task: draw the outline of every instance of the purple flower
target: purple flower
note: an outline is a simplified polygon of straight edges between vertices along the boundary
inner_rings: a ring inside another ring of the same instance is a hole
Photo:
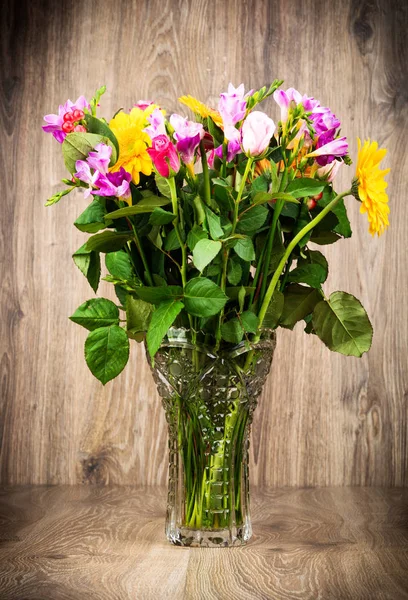
[[[273,95],[274,100],[275,100],[281,109],[281,121],[284,122],[287,120],[290,106],[293,104],[297,105],[302,102],[302,96],[295,88],[290,88],[285,91],[281,90],[276,90]]]
[[[47,125],[42,126],[43,130],[48,133],[52,133],[54,137],[59,143],[63,142],[67,134],[63,131],[62,126],[64,122],[64,115],[75,110],[84,110],[85,108],[89,109],[91,107],[84,96],[80,96],[74,104],[68,99],[64,105],[60,105],[58,115],[54,114],[45,115],[44,120],[46,121]]]
[[[227,155],[226,159],[228,163],[232,161],[235,157],[241,150],[240,139],[238,140],[234,140],[228,141],[227,150]],[[215,155],[219,157],[222,161],[223,157],[223,146],[221,145],[215,149]],[[240,137],[240,131],[236,130],[239,135],[239,139]]]
[[[92,175],[90,166],[87,161],[77,160],[75,165],[77,172],[73,175],[75,177],[83,182],[88,184],[89,187],[84,189],[84,198],[88,198],[92,192],[94,184],[95,185],[99,175],[99,171],[95,171]]]
[[[185,164],[191,164],[194,160],[194,153],[204,135],[204,129],[202,124],[190,121],[188,119],[174,113],[170,118],[170,123],[175,130],[173,136],[177,143],[176,148]]]
[[[348,151],[348,144],[346,136],[334,139],[334,130],[329,130],[321,135],[318,140],[316,150],[306,155],[307,158],[311,157],[315,157],[317,162],[320,166],[324,166],[333,161],[338,156],[345,156]]]
[[[147,133],[152,140],[156,137],[160,135],[167,135],[164,116],[162,112],[159,108],[156,108],[147,118],[150,125],[142,130]]]
[[[233,126],[244,118],[246,113],[246,97],[249,95],[244,96],[244,84],[242,84],[236,88],[229,82],[228,92],[220,94],[220,98],[218,108],[223,120],[224,128],[231,125]]]
[[[110,160],[112,152],[112,148],[104,143],[100,143],[95,146],[95,151],[91,151],[88,156],[87,161],[90,167],[102,173],[107,173]]]
[[[108,173],[95,172],[99,174],[96,181],[96,185],[100,188],[91,192],[92,194],[102,196],[113,196],[126,198],[130,196],[130,188],[131,174],[126,171],[122,166],[119,171]]]

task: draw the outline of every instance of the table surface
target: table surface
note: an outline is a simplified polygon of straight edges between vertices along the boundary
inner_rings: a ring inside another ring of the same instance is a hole
[[[164,516],[167,491],[162,488],[75,486],[1,488],[0,494],[0,600],[89,600],[234,599],[238,600],[269,599],[368,599],[408,599],[408,489],[350,488],[286,489],[253,489],[251,495],[254,535],[247,546],[228,549],[186,548],[171,546],[164,537]]]

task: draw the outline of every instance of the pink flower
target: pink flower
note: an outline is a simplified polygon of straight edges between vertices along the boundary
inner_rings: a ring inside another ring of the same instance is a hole
[[[243,124],[242,129],[242,148],[247,156],[256,157],[261,156],[267,148],[276,128],[275,124],[265,113],[258,111],[253,111],[248,115]]]
[[[174,144],[170,141],[166,135],[158,135],[152,139],[152,148],[147,148],[147,152],[151,158],[156,169],[162,177],[168,178],[177,174],[180,168],[180,159]]]
[[[67,113],[71,114],[76,110],[83,113],[84,108],[88,109],[91,107],[84,96],[80,96],[74,104],[68,99],[65,104],[59,106],[59,111],[58,115],[54,114],[45,115],[44,120],[46,121],[47,125],[42,126],[43,130],[48,133],[52,133],[54,137],[59,143],[63,142],[67,134],[64,130],[65,126],[64,125],[65,122],[64,117]],[[71,131],[74,131],[74,121],[70,118],[69,121],[72,125]]]
[[[332,129],[319,137],[316,150],[306,155],[305,158],[315,157],[319,165],[324,166],[328,163],[330,163],[338,156],[345,156],[348,151],[348,144],[346,136],[330,140],[330,138],[334,134]],[[328,143],[326,143],[326,138],[329,139]]]
[[[242,84],[236,88],[230,83],[228,87],[228,92],[220,94],[220,98],[218,108],[223,120],[224,128],[229,125],[233,126],[244,118],[246,113],[246,96],[244,94],[244,84]]]
[[[177,142],[177,149],[184,163],[189,164],[194,161],[194,154],[196,149],[204,135],[204,129],[202,124],[190,121],[183,117],[177,114],[173,114],[170,118],[170,123],[175,131],[173,135]]]
[[[84,188],[84,198],[88,198],[92,191],[100,174],[99,171],[95,171],[92,175],[90,166],[87,161],[79,160],[75,162],[76,172],[73,176],[81,181],[88,184],[88,188]]]
[[[158,107],[148,116],[148,120],[151,125],[143,129],[144,132],[147,133],[152,140],[158,136],[167,136],[165,125],[165,121],[164,116],[162,112]]]
[[[87,161],[90,167],[102,173],[107,173],[110,160],[112,152],[112,148],[104,143],[100,143],[95,146],[95,151],[91,151],[88,156]]]
[[[147,108],[154,103],[152,102],[154,101],[143,100],[139,100],[134,106],[144,111]]]
[[[344,163],[341,161],[335,160],[330,163],[326,164],[326,165],[319,168],[316,173],[317,177],[326,181],[332,182],[336,176],[340,167]]]
[[[273,95],[274,100],[275,100],[281,109],[281,121],[284,122],[288,119],[288,113],[291,103],[296,105],[302,102],[302,98],[301,94],[294,88],[290,88],[285,91],[281,90],[276,90]]]

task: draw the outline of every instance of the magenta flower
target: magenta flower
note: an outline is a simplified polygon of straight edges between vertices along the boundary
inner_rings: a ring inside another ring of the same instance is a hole
[[[159,108],[156,108],[147,118],[150,124],[151,125],[143,129],[144,132],[147,133],[152,140],[156,137],[161,135],[167,136],[165,125],[165,121],[164,116],[162,112]]]
[[[89,188],[84,188],[84,198],[88,198],[91,193],[93,193],[93,189],[100,174],[98,170],[91,174],[91,168],[87,161],[81,160],[77,160],[75,165],[77,171],[73,176],[81,181],[88,184]]]
[[[59,111],[58,115],[54,114],[45,115],[44,120],[46,121],[47,125],[42,126],[43,130],[48,133],[52,133],[54,137],[59,143],[63,142],[66,136],[69,131],[74,131],[75,126],[74,123],[73,118],[66,120],[71,124],[72,122],[72,128],[65,125],[64,117],[66,114],[70,116],[74,114],[74,111],[78,111],[78,121],[84,116],[83,110],[91,108],[84,96],[80,96],[74,104],[68,99],[65,104],[59,106]],[[77,125],[77,127],[81,127],[80,132],[84,129],[82,125]]]
[[[127,198],[130,196],[130,188],[131,174],[126,171],[122,166],[118,172],[102,173],[95,171],[98,175],[96,183],[99,189],[92,191],[91,194],[102,196],[111,196]]]
[[[317,162],[321,167],[333,162],[337,156],[345,156],[348,151],[348,143],[346,137],[342,137],[333,139],[333,130],[329,130],[328,132],[322,134],[319,138],[317,144],[317,148],[312,152],[306,155],[306,158],[315,157]]]
[[[112,152],[112,148],[104,143],[100,143],[95,146],[95,151],[91,151],[88,156],[87,161],[90,167],[102,173],[107,173],[110,160]]]
[[[202,124],[190,121],[188,119],[174,113],[170,118],[170,123],[175,130],[173,136],[177,142],[177,149],[184,163],[189,164],[194,161],[194,153],[204,135],[204,129]]]
[[[226,159],[228,163],[233,161],[235,157],[241,150],[240,138],[241,138],[240,131],[236,130],[239,135],[239,139],[228,141],[227,148],[227,154]],[[215,155],[219,157],[222,161],[223,157],[223,146],[221,145],[215,149]]]
[[[260,111],[253,111],[246,118],[242,126],[242,148],[247,156],[256,157],[261,156],[267,148],[276,128],[275,123],[264,113]]]
[[[167,178],[171,177],[177,174],[180,168],[180,160],[176,148],[166,135],[158,135],[152,139],[152,148],[147,148],[147,151],[156,169],[161,176]]]
[[[245,117],[246,111],[246,97],[249,96],[244,94],[244,84],[242,84],[236,88],[230,83],[228,87],[228,92],[220,94],[220,98],[218,106],[219,111],[223,120],[224,128],[230,125],[234,126]]]
[[[153,101],[143,100],[139,100],[134,106],[144,111],[147,108],[153,104]]]

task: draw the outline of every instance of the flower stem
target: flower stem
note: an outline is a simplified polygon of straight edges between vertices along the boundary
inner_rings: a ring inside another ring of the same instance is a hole
[[[351,190],[348,190],[338,195],[309,223],[294,237],[288,246],[284,255],[274,273],[262,303],[258,317],[259,319],[258,331],[260,330],[278,281],[281,274],[290,255],[300,240],[320,222],[336,205],[343,197],[351,194]],[[259,333],[254,341],[259,341]]]
[[[171,194],[172,208],[173,212],[176,216],[173,222],[174,229],[175,229],[177,238],[180,245],[181,250],[182,254],[182,264],[180,270],[183,288],[185,287],[186,283],[186,275],[187,261],[186,248],[182,238],[179,223],[179,219],[178,202],[175,182],[174,177],[171,177],[167,180],[169,185]]]
[[[147,280],[149,286],[154,286],[154,284],[147,261],[146,257],[143,250],[137,231],[133,223],[131,223],[132,228],[134,236],[135,243],[139,253],[142,260],[145,271],[146,280]]]
[[[204,190],[204,202],[209,206],[211,197],[210,182],[209,176],[207,159],[204,144],[204,143],[201,139],[200,143],[200,147],[202,167],[203,172]]]

